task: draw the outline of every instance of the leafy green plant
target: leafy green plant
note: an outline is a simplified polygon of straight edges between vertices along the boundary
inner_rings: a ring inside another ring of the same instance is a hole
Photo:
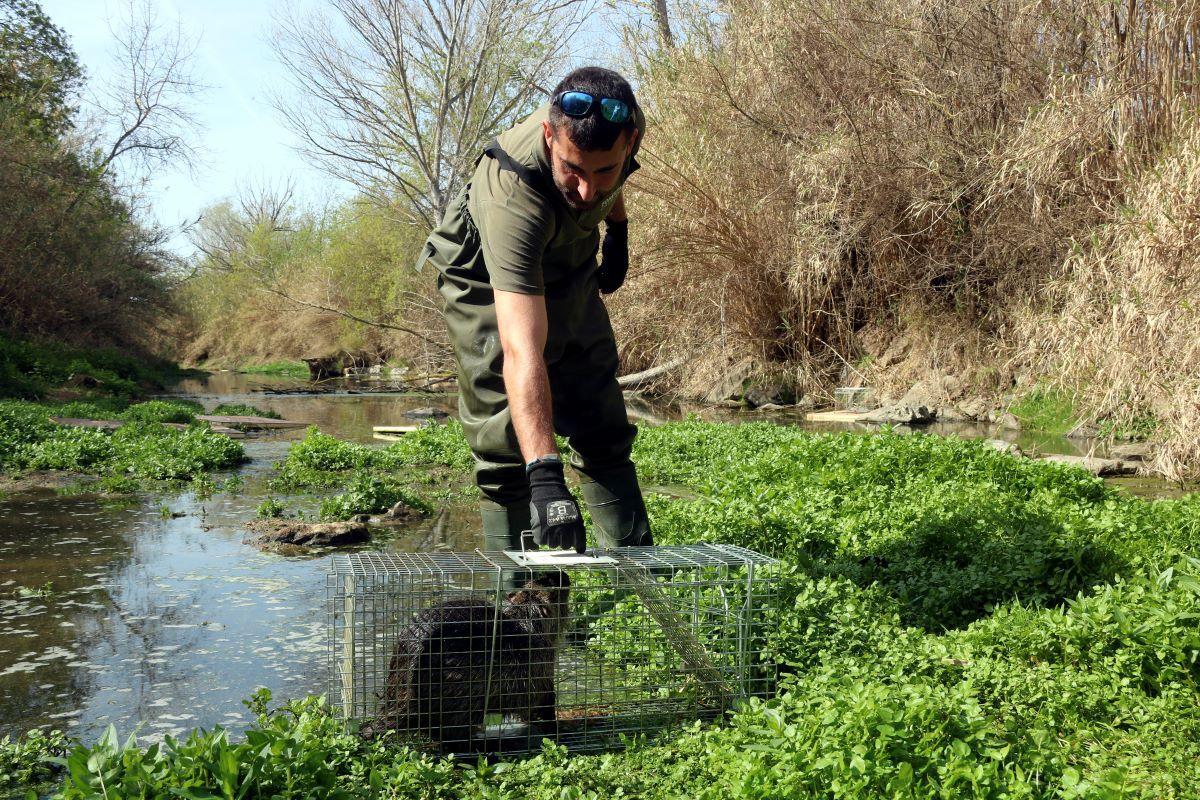
[[[44,732],[36,729],[15,740],[7,735],[0,740],[0,789],[27,790],[32,786],[45,786],[53,776],[54,770],[48,759],[65,754],[69,745],[65,736],[60,731]]]
[[[131,422],[113,431],[53,425],[44,406],[20,401],[0,401],[0,464],[7,469],[67,470],[106,476],[110,481],[106,486],[129,492],[134,488],[129,479],[160,480],[184,480],[238,464],[245,458],[241,444],[202,426],[192,426],[183,430],[170,429],[156,423]],[[168,404],[154,407],[146,413],[152,416],[176,412],[180,409]]]
[[[286,507],[273,497],[268,497],[256,508],[256,516],[260,518],[279,518],[285,515]]]
[[[974,442],[917,435],[816,435],[768,424],[717,425],[690,420],[641,431],[635,453],[646,482],[689,486],[688,499],[647,496],[655,537],[661,543],[716,541],[747,546],[780,558],[777,604],[768,608],[760,660],[782,676],[776,698],[746,703],[719,724],[696,724],[665,737],[630,740],[624,752],[581,757],[549,742],[528,759],[460,765],[383,741],[365,742],[341,726],[320,698],[288,702],[274,709],[265,690],[247,701],[257,720],[241,742],[218,728],[142,749],[113,733],[67,757],[59,798],[102,797],[99,780],[123,797],[444,797],[558,800],[565,797],[826,798],[897,797],[1046,798],[1191,797],[1200,777],[1200,495],[1153,503],[1120,494],[1080,470],[1027,461]],[[381,465],[415,463],[439,452],[463,478],[457,441],[424,429],[399,453],[308,436],[295,474],[324,471],[350,488],[327,507],[340,515],[384,506],[395,488]],[[654,646],[633,656],[618,627],[600,621],[579,633],[610,667],[649,678],[665,667]],[[588,600],[634,613],[635,598],[588,593]],[[0,765],[15,750],[0,744]]]
[[[194,422],[196,414],[203,412],[203,407],[199,404],[192,401],[172,401],[152,400],[135,404],[130,406],[120,413],[120,418],[129,421],[147,423],[159,422],[168,423],[182,423],[186,424]]]
[[[191,483],[191,489],[197,499],[206,500],[212,497],[217,492],[217,485],[206,472],[193,477]]]
[[[1068,432],[1079,422],[1079,415],[1070,396],[1059,390],[1039,387],[1023,395],[1008,409],[1024,426],[1037,431],[1060,435]]]
[[[275,419],[282,419],[281,415],[274,411],[269,409],[263,409],[247,404],[223,403],[216,406],[210,413],[214,415],[237,416],[254,416]]]
[[[32,598],[41,599],[47,599],[53,596],[55,592],[52,581],[48,581],[37,587],[18,587],[15,594],[18,597],[26,599]]]
[[[1141,413],[1126,421],[1119,421],[1112,419],[1104,419],[1098,424],[1099,435],[1104,438],[1111,438],[1121,440],[1127,440],[1142,441],[1150,439],[1162,431],[1162,423],[1153,415],[1149,413]]]
[[[227,493],[234,494],[239,493],[245,489],[245,481],[239,474],[235,473],[224,478],[219,485],[219,490]]]
[[[113,404],[137,395],[143,385],[159,386],[186,373],[173,363],[143,355],[137,356],[111,349],[81,348],[55,342],[25,340],[0,334],[0,396],[34,399],[65,383],[74,376],[87,376],[100,382],[91,392],[97,396],[85,401],[112,410]]]
[[[344,520],[359,514],[385,512],[401,500],[407,505],[427,514],[433,511],[432,506],[426,501],[399,485],[365,473],[359,473],[350,482],[343,493],[323,500],[318,511],[320,518],[331,520]]]

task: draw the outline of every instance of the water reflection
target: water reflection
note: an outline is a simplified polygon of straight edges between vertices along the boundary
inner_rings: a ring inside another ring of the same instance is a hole
[[[388,388],[386,383],[348,380],[322,383],[320,394],[274,394],[270,391],[294,391],[311,389],[314,385],[302,379],[247,375],[235,373],[216,373],[204,379],[187,379],[173,388],[172,395],[182,395],[202,403],[209,410],[221,403],[242,403],[277,412],[286,419],[313,423],[323,432],[348,440],[362,442],[373,441],[373,426],[418,424],[405,416],[403,412],[431,407],[456,415],[457,395],[420,393],[382,393],[377,390]],[[303,438],[303,430],[290,433],[290,438]]]

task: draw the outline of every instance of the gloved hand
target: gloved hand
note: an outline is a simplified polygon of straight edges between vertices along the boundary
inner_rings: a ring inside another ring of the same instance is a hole
[[[536,544],[554,549],[575,549],[578,554],[586,550],[586,536],[580,510],[565,484],[563,463],[556,460],[537,460],[527,467],[531,496],[531,525],[533,537]]]
[[[606,221],[606,230],[601,247],[601,263],[597,274],[600,292],[605,295],[615,292],[625,281],[629,265],[628,242],[628,220],[618,222],[614,221]]]

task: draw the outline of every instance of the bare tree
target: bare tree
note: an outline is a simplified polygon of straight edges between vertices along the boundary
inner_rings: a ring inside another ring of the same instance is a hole
[[[290,234],[298,228],[295,204],[295,181],[288,177],[278,182],[264,181],[247,183],[239,187],[235,203],[226,202],[207,210],[188,233],[189,240],[207,260],[207,267],[232,272],[243,262],[258,279],[269,284],[276,276],[267,261],[246,255],[251,251],[248,242],[257,230],[272,234]],[[202,264],[196,260],[195,268]]]
[[[284,18],[274,45],[296,91],[296,98],[277,98],[276,105],[288,125],[302,140],[304,152],[323,170],[351,183],[366,196],[385,206],[398,206],[408,222],[432,228],[463,185],[487,140],[530,112],[545,96],[547,79],[561,66],[567,46],[586,15],[588,0],[329,0],[328,13]]]
[[[651,12],[658,35],[660,47],[667,49],[673,49],[675,45],[675,38],[670,25],[670,15],[667,0],[653,0],[652,10]]]
[[[190,107],[192,99],[206,88],[194,76],[191,68],[197,43],[185,36],[180,22],[166,24],[161,21],[149,0],[130,0],[122,17],[112,28],[118,68],[111,80],[97,89],[93,102],[97,128],[92,145],[101,155],[101,170],[107,173],[114,164],[122,163],[127,180],[146,180],[152,171],[169,165],[193,166],[196,153],[189,139],[199,127]]]

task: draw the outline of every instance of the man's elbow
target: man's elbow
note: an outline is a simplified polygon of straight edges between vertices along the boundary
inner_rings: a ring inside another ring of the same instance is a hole
[[[533,342],[521,341],[502,341],[502,346],[505,368],[524,370],[543,366],[543,347]]]

